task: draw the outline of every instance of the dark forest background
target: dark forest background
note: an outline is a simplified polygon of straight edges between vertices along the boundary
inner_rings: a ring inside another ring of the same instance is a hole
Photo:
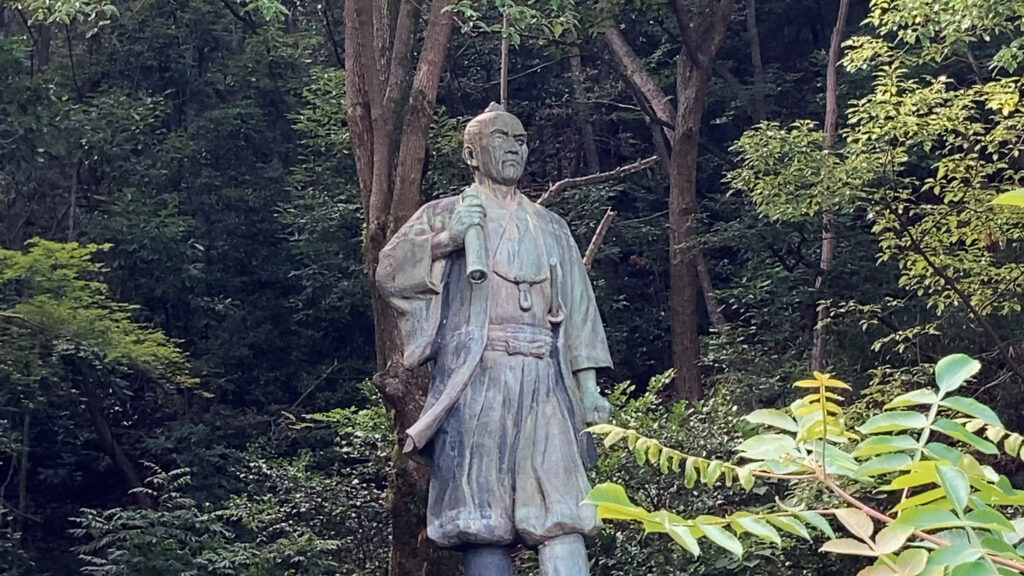
[[[384,46],[400,45],[407,31],[413,67],[388,62],[409,95],[392,128],[391,190],[405,205],[374,215],[367,173],[360,166],[367,130],[355,113],[363,98],[384,100],[383,89],[350,95],[358,1],[182,0],[0,1],[0,575],[346,574],[412,574],[410,566],[436,554],[417,541],[415,471],[392,458],[403,398],[383,377],[387,319],[374,309],[368,274],[375,252],[413,204],[460,192],[470,177],[461,160],[461,131],[468,119],[499,98],[502,10],[512,14],[508,108],[524,121],[531,151],[522,191],[536,200],[556,183],[630,167],[612,176],[562,183],[547,205],[567,220],[584,252],[608,211],[615,211],[590,268],[616,365],[600,377],[624,420],[696,453],[728,456],[730,442],[747,432],[735,417],[756,407],[788,405],[790,383],[819,367],[852,382],[863,410],[895,391],[913,389],[937,358],[954,351],[972,354],[986,365],[972,392],[997,409],[1010,429],[1022,429],[1021,219],[993,213],[986,202],[1019,179],[1019,78],[1014,76],[1020,3],[886,2],[803,0],[629,2],[446,2],[451,37],[432,48],[429,1]],[[697,562],[628,526],[609,527],[593,547],[595,575],[698,574],[847,574],[852,569],[793,539],[780,549],[756,548],[741,561],[711,554]],[[606,458],[593,475],[644,487],[637,499],[694,514],[760,505],[782,495],[767,489],[690,491],[677,481]],[[422,165],[404,163],[398,149],[423,124]],[[827,82],[830,46],[836,36],[847,43],[835,82]],[[415,70],[438,58],[436,95]],[[928,82],[941,75],[949,80],[940,98]],[[535,560],[524,550],[517,559],[528,574]]]

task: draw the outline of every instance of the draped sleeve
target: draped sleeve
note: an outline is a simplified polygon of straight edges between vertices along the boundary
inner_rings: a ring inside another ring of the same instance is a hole
[[[432,256],[431,243],[433,236],[443,229],[453,207],[452,199],[442,199],[423,206],[404,224],[381,251],[375,278],[380,295],[394,308],[403,342],[403,365],[411,368],[431,359],[433,341],[440,321],[442,280],[445,259],[434,260]]]
[[[560,280],[560,291],[566,304],[566,316],[563,327],[565,351],[570,370],[574,372],[586,369],[611,368],[612,362],[600,314],[591,283],[578,247],[575,242],[567,225],[563,219],[550,212],[558,233],[560,252],[560,267],[564,280]]]

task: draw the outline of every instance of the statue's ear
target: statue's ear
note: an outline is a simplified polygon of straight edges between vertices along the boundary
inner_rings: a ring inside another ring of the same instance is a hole
[[[463,147],[463,158],[466,164],[475,169],[479,167],[479,161],[476,148],[468,144]]]

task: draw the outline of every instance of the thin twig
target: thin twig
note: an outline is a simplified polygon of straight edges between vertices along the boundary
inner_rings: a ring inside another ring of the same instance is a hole
[[[336,370],[338,366],[338,362],[336,358],[333,363],[307,390],[303,392],[297,400],[289,407],[288,412],[294,411],[311,392],[320,384],[326,380],[328,376]]]
[[[609,207],[604,216],[600,222],[589,245],[583,258],[585,269],[589,271],[610,225],[616,214],[616,212]]]
[[[652,156],[626,165],[620,166],[610,171],[580,177],[564,179],[552,185],[536,202],[540,205],[545,205],[555,200],[560,193],[569,188],[586,185],[601,183],[613,180],[626,175],[646,169],[658,161],[658,156]]]

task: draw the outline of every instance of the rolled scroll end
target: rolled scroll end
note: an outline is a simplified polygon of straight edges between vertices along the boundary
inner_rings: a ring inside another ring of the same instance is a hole
[[[465,253],[467,272],[467,277],[471,283],[478,284],[485,282],[488,277],[486,262],[486,255],[487,253],[485,239],[482,227],[478,226],[474,226],[467,231],[464,242]]]

